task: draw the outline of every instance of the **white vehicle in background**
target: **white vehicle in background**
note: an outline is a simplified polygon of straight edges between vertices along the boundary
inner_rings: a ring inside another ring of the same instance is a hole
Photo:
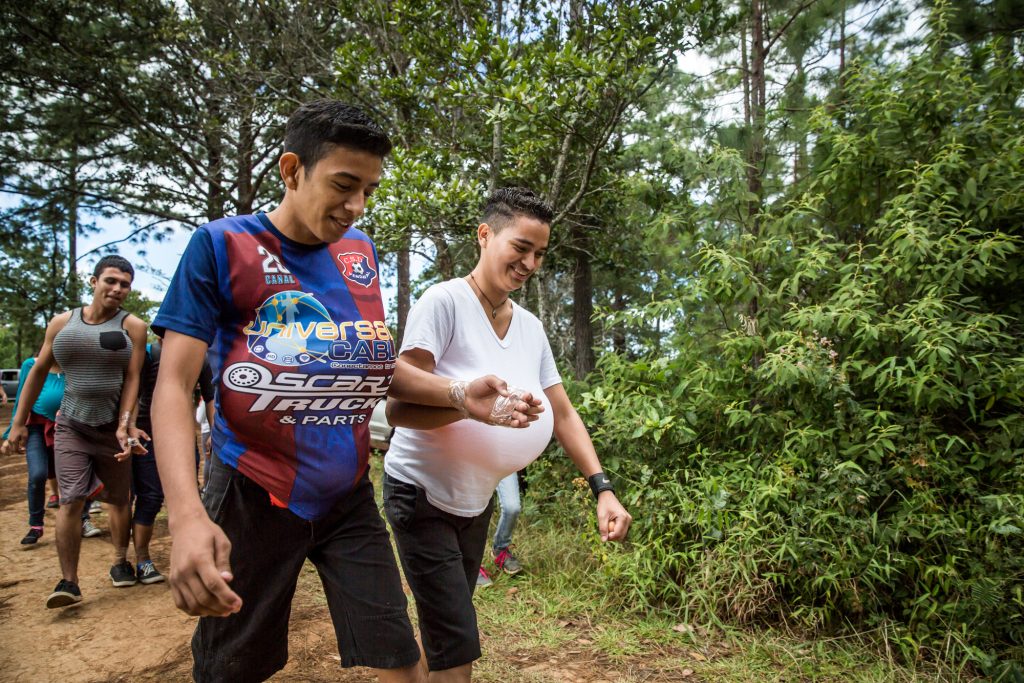
[[[375,406],[371,416],[369,428],[370,430],[370,446],[382,451],[386,451],[389,447],[390,439],[393,433],[394,429],[388,422],[386,416],[386,401],[382,400]]]

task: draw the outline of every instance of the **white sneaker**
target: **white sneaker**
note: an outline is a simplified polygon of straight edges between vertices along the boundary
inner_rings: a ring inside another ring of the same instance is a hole
[[[91,501],[89,508],[89,514],[99,514],[103,512],[102,506],[99,501]]]
[[[82,524],[82,537],[89,538],[101,535],[103,532],[90,521],[92,520],[85,520]]]

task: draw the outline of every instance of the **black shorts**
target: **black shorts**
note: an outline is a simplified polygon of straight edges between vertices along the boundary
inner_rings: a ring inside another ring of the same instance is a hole
[[[212,520],[222,527],[232,544],[230,559],[234,579],[230,586],[244,600],[241,611],[228,617],[201,617],[192,640],[195,681],[261,682],[285,666],[288,657],[287,640],[291,603],[304,561],[308,558],[318,569],[335,629],[342,667],[361,666],[386,669],[403,668],[415,664],[421,658],[407,612],[407,602],[386,528],[374,500],[372,484],[367,476],[321,520],[311,522],[271,503],[268,494],[259,485],[215,458],[204,504]]]
[[[481,654],[476,615],[472,600],[488,534],[488,527],[493,508],[493,496],[484,512],[474,517],[461,517],[438,509],[428,501],[423,490],[416,486],[391,477],[384,473],[383,494],[386,515],[393,531],[406,578],[414,595],[422,641],[430,671],[441,671],[469,663],[479,658]]]

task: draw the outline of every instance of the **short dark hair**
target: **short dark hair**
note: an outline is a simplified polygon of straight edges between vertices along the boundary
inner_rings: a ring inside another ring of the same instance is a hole
[[[383,129],[358,107],[335,100],[321,99],[303,105],[293,112],[286,125],[284,151],[296,154],[308,173],[335,145],[373,154],[383,159],[392,150],[392,142]]]
[[[134,269],[128,260],[121,256],[116,255],[108,255],[101,258],[94,267],[93,276],[98,277],[107,268],[115,268],[128,274],[134,281]]]
[[[517,215],[533,218],[550,225],[554,217],[554,212],[551,206],[535,193],[527,188],[513,186],[495,190],[488,198],[483,211],[482,222],[486,223],[497,231],[501,229]]]

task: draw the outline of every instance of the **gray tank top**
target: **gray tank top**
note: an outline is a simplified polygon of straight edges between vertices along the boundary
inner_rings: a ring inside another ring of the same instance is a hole
[[[133,350],[132,340],[122,325],[129,312],[120,309],[109,321],[93,325],[85,323],[80,308],[72,311],[67,324],[54,338],[52,349],[54,357],[65,373],[66,386],[61,405],[61,416],[92,426],[106,425],[116,420],[124,378]]]

